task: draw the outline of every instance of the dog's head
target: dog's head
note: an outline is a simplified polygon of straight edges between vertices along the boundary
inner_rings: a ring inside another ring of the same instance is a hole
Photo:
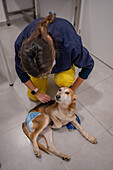
[[[72,102],[76,103],[77,99],[77,95],[75,93],[71,88],[66,87],[63,87],[59,88],[59,89],[56,94],[55,99],[58,103],[67,104],[71,104]]]

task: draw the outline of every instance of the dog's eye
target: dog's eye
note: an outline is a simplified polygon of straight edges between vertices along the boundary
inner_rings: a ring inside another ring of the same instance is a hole
[[[67,94],[69,94],[69,92],[64,92]]]
[[[61,91],[61,89],[58,90]]]

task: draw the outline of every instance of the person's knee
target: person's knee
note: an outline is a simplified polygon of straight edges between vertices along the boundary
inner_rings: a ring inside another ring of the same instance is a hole
[[[48,78],[47,78],[43,80],[40,78],[35,78],[31,76],[30,75],[32,83],[34,84],[37,89],[38,87],[38,90],[42,93],[46,93],[47,89],[47,86]],[[36,95],[32,95],[30,90],[31,89],[27,88],[27,94],[29,98],[35,101],[39,100],[34,96]]]
[[[56,84],[60,87],[69,87],[74,83],[75,79],[75,78],[70,75],[56,75],[54,78]]]

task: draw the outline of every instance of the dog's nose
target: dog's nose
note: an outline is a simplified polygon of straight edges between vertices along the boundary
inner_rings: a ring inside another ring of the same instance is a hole
[[[56,95],[56,99],[58,100],[62,97],[60,95]]]

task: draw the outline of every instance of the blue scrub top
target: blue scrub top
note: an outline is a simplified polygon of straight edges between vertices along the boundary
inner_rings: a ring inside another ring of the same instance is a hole
[[[73,64],[79,68],[81,68],[81,71],[79,72],[79,76],[84,79],[86,79],[89,77],[88,76],[92,70],[94,65],[94,61],[91,56],[90,56],[88,51],[82,44],[81,38],[76,32],[72,24],[66,20],[61,18],[55,18],[55,21],[48,26],[48,32],[51,37],[52,37],[54,44],[55,42],[56,51],[58,51],[56,54],[56,63],[53,68],[52,71],[52,73],[59,73],[59,72],[67,70],[71,68]],[[17,39],[15,43],[15,66],[17,74],[22,82],[24,83],[28,81],[30,79],[29,75],[25,72],[22,71],[21,59],[18,57],[18,53],[21,47],[23,41],[29,37],[35,31],[40,20],[44,19],[42,18],[38,18],[29,24],[20,34]]]

